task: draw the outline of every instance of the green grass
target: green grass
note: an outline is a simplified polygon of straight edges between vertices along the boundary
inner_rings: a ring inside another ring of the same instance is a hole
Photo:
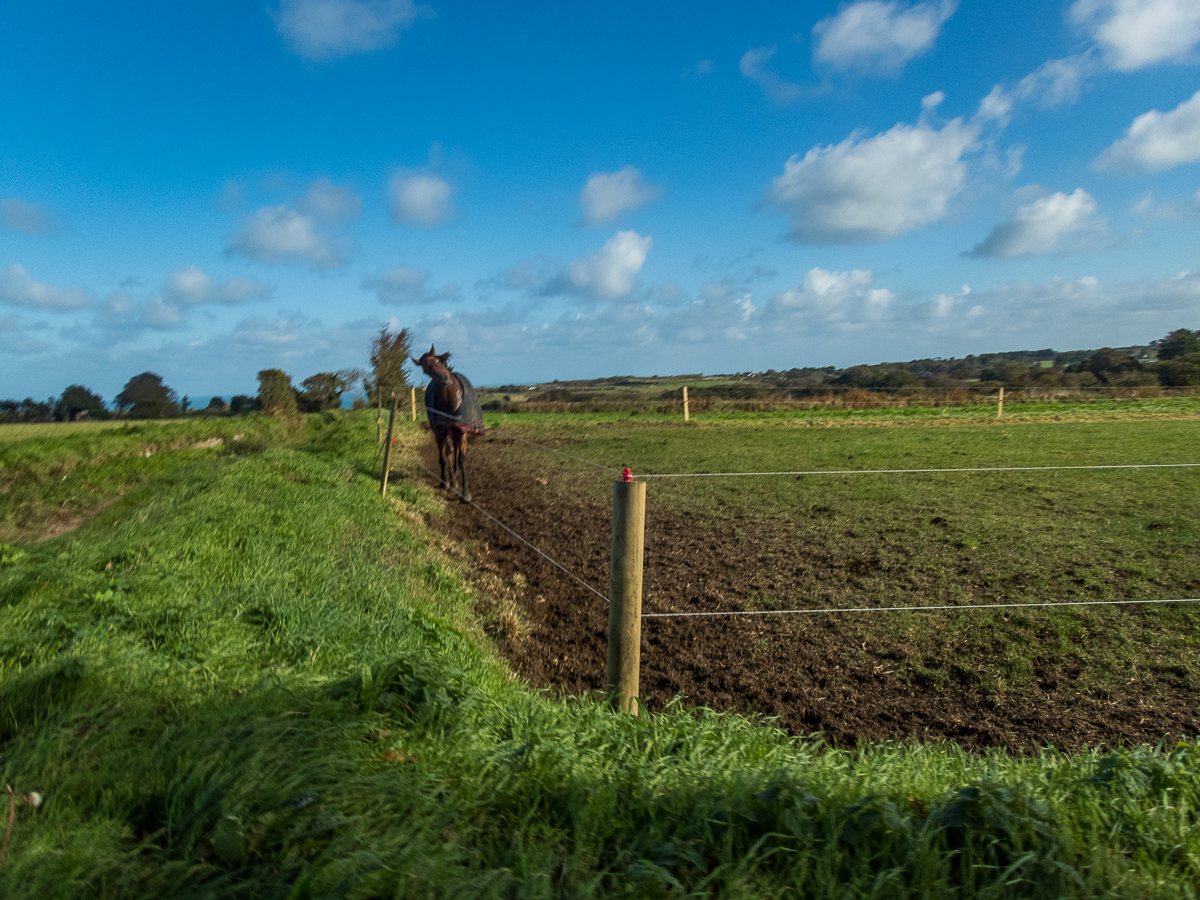
[[[46,541],[9,544],[0,555],[0,781],[46,797],[40,807],[19,806],[0,878],[0,896],[16,898],[305,897],[932,897],[1193,896],[1200,867],[1198,752],[1194,746],[1028,757],[969,755],[951,747],[882,745],[847,753],[733,716],[678,709],[637,719],[612,714],[588,699],[556,704],[513,683],[474,623],[470,589],[421,522],[441,502],[418,485],[394,479],[390,503],[379,500],[373,469],[373,415],[311,418],[305,433],[250,453],[176,452],[76,530]],[[71,454],[44,446],[46,460]]]
[[[121,428],[127,426],[128,422],[120,420],[86,420],[75,422],[15,423],[0,424],[0,443],[34,439],[39,439]]]

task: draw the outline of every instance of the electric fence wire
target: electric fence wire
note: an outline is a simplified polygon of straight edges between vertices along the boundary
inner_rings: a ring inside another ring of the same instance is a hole
[[[720,472],[641,474],[634,476],[639,480],[658,478],[741,477],[844,475],[971,473],[1004,472],[1029,472],[1063,470],[1141,469],[1160,468],[1177,468],[1200,467],[1200,463],[1187,463],[1100,465],[1001,467],[882,469],[805,470],[758,472]]]
[[[996,604],[947,605],[933,606],[877,607],[800,609],[786,610],[759,610],[696,612],[644,613],[641,618],[714,617],[769,615],[842,613],[951,610],[957,611],[1041,607],[1152,604],[1163,604],[1200,602],[1200,598],[1178,599],[1091,601],[1072,601]]]
[[[456,488],[451,488],[463,502],[470,504],[474,508],[529,548],[573,579],[582,586],[600,598],[608,605],[609,598],[577,575],[550,556],[472,500],[466,498],[464,494]],[[440,480],[440,476],[418,461],[418,466],[432,477],[436,477]]]

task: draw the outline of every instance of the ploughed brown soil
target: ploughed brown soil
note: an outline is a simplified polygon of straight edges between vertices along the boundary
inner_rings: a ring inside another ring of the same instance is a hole
[[[680,695],[684,704],[771,718],[794,735],[822,732],[841,746],[890,740],[943,740],[976,750],[993,746],[1028,752],[1047,745],[1065,749],[1192,738],[1200,732],[1200,709],[1189,672],[1170,670],[1151,692],[1086,692],[1072,685],[1072,662],[1042,654],[1034,685],[1025,692],[983,690],[978,674],[946,657],[924,661],[941,673],[902,664],[925,651],[906,644],[903,634],[880,626],[881,613],[643,619],[640,686],[646,707],[655,711]],[[446,516],[430,520],[432,525],[463,545],[483,585],[501,585],[522,610],[520,628],[497,629],[497,642],[519,677],[532,687],[563,694],[583,694],[603,690],[606,665],[607,606],[604,600],[546,560],[467,503],[450,502]],[[852,582],[864,556],[794,545],[783,554],[758,523],[668,514],[652,506],[647,511],[643,612],[741,609],[765,585],[778,596],[805,596],[805,588],[826,581]],[[607,594],[612,510],[606,505],[563,501],[534,474],[520,469],[506,456],[507,442],[490,437],[470,446],[468,469],[474,502],[602,593]],[[432,442],[420,451],[426,468],[437,468]],[[845,606],[868,605],[849,594]]]

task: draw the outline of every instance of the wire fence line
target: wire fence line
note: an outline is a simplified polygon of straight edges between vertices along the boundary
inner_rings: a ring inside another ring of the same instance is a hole
[[[806,615],[836,613],[955,611],[1021,608],[1164,604],[1200,602],[1200,598],[1179,599],[1084,601],[890,607],[860,607],[840,608],[643,613],[641,618],[707,618],[764,615]],[[828,470],[806,470],[759,472],[645,474],[636,477],[643,479],[656,478],[788,476],[824,475],[913,474],[1009,472],[1174,468],[1197,468],[1200,463],[1161,463],[1157,464],[1108,464],[1064,466],[994,467],[969,467],[924,469]],[[609,605],[611,599],[472,500],[468,500],[458,488],[451,488],[458,496],[513,537]],[[540,449],[555,453],[604,470],[618,473],[622,471],[526,439],[505,431],[508,436]],[[432,477],[441,477],[418,461],[417,465]]]
[[[1021,603],[886,607],[823,608],[811,609],[723,611],[697,612],[643,613],[642,618],[721,617],[767,615],[880,612],[952,610],[956,611],[1067,606],[1071,607],[1082,606],[1189,603],[1200,602],[1200,598],[1179,599],[1125,600],[1103,601],[1068,601]]]
[[[461,491],[456,488],[451,488],[462,500],[470,505],[519,541],[527,546],[547,561],[569,576],[582,586],[609,604],[609,597],[601,592],[532,543],[489,512],[481,507],[473,500],[467,499]],[[440,475],[418,461],[418,466],[432,477],[436,477],[440,480]]]
[[[816,470],[775,471],[765,472],[720,472],[641,474],[634,476],[640,480],[655,478],[743,477],[831,475],[925,474],[948,473],[1017,472],[1064,470],[1144,469],[1155,468],[1179,468],[1200,467],[1200,463],[1161,463],[1157,464],[1127,464],[1003,467],[920,468],[902,469],[869,469]]]

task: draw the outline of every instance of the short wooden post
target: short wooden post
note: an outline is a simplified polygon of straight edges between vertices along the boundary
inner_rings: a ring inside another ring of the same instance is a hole
[[[1002,386],[999,390],[997,418],[1002,418],[1004,399],[1004,389]]]
[[[640,637],[646,486],[644,482],[618,481],[614,483],[610,581],[610,601],[606,689],[608,701],[616,710],[638,715],[640,690]]]
[[[381,476],[381,497],[385,497],[390,467],[390,462],[394,427],[394,423],[397,407],[397,395],[393,392],[392,402],[386,441],[383,457],[383,468]]]
[[[683,410],[685,423],[689,422],[689,411],[688,390],[688,386],[683,386],[682,390],[683,406]]]
[[[411,390],[411,413],[412,421],[415,422],[417,418],[416,391],[415,386],[409,390]]]

